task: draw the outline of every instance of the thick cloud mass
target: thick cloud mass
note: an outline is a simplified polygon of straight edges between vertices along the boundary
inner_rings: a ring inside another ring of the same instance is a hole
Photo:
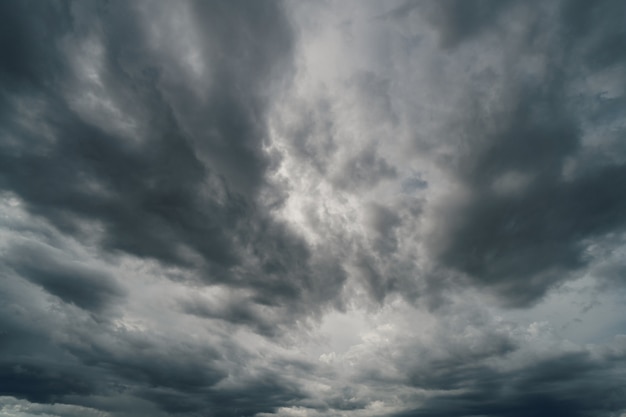
[[[503,416],[626,417],[626,145],[626,3],[619,1],[514,1],[468,0],[300,2],[290,1],[9,1],[0,4],[0,415],[16,417],[321,416]]]

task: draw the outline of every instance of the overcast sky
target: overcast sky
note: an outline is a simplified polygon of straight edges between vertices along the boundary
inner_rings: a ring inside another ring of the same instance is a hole
[[[85,1],[0,0],[0,415],[10,417],[486,417],[626,417],[626,1],[593,0],[259,1]]]

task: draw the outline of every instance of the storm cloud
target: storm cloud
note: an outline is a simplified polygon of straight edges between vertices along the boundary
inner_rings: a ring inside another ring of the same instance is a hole
[[[534,416],[621,417],[626,411],[626,328],[623,316],[626,293],[626,147],[623,143],[626,82],[626,4],[616,1],[348,1],[344,2],[244,1],[5,1],[0,4],[0,389],[1,416],[131,416],[346,416]]]

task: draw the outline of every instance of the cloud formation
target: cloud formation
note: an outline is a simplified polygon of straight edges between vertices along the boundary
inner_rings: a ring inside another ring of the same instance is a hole
[[[0,200],[0,414],[10,416],[259,416],[533,416],[620,417],[626,410],[626,328],[622,313],[625,299],[626,147],[622,144],[626,61],[625,4],[617,1],[496,1],[346,2],[60,1],[7,1],[0,3]]]

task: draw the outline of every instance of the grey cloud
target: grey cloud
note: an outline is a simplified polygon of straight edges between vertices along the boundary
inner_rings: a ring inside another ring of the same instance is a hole
[[[28,202],[34,210],[50,218],[61,227],[71,228],[75,216],[102,221],[107,229],[106,243],[112,248],[125,250],[140,255],[157,257],[169,261],[181,261],[172,242],[182,238],[210,259],[227,264],[232,259],[222,232],[213,231],[211,240],[192,236],[198,228],[200,206],[192,193],[202,180],[204,170],[186,141],[181,137],[178,126],[157,91],[134,80],[117,66],[117,57],[111,56],[109,62],[110,78],[121,77],[121,82],[136,87],[141,105],[151,108],[153,113],[151,122],[161,131],[145,149],[130,149],[122,138],[113,137],[97,127],[86,123],[72,111],[60,96],[63,91],[41,92],[34,97],[47,103],[46,113],[41,119],[53,125],[57,143],[45,146],[43,154],[25,146],[30,141],[41,142],[36,133],[26,132],[19,125],[12,128],[14,134],[23,138],[16,151],[9,150],[10,144],[4,143],[2,158],[3,186],[14,191]],[[47,62],[39,57],[41,68],[55,68],[62,65],[57,53]],[[45,83],[64,74],[51,72],[40,75],[39,82]],[[20,111],[14,108],[9,111],[15,121],[20,119]],[[202,227],[208,232],[211,225]],[[24,15],[20,19],[29,22]]]
[[[277,374],[269,372],[252,381],[249,385],[234,389],[226,389],[218,391],[214,395],[215,400],[211,404],[216,416],[253,415],[257,413],[267,412],[271,412],[275,410],[279,407],[295,403],[306,396],[299,389],[293,386],[287,381],[285,381]]]
[[[527,368],[510,372],[502,372],[486,369],[479,369],[474,373],[464,375],[468,390],[464,393],[437,395],[426,400],[420,409],[397,414],[399,416],[459,416],[474,415],[515,417],[528,415],[547,416],[610,416],[614,410],[624,409],[622,382],[619,374],[614,372],[606,359],[595,359],[586,353],[572,353],[544,359]]]
[[[45,290],[67,302],[72,303],[84,309],[97,312],[114,303],[120,302],[125,293],[122,287],[110,273],[87,265],[79,261],[63,259],[63,254],[49,247],[39,244],[33,244],[13,247],[7,255],[8,264],[21,276],[36,284],[41,285]]]
[[[329,259],[311,254],[306,243],[287,228],[276,223],[259,201],[272,160],[263,148],[267,142],[266,115],[270,94],[289,78],[293,35],[281,3],[192,2],[183,4],[102,2],[3,3],[2,56],[1,79],[4,87],[1,95],[0,186],[20,198],[29,214],[46,218],[61,233],[81,241],[96,242],[105,260],[124,254],[158,261],[160,265],[182,268],[195,285],[221,284],[251,290],[253,305],[286,305],[284,323],[311,312],[337,296],[344,274]],[[250,414],[270,410],[301,394],[274,375],[261,376],[233,390],[212,388],[227,375],[221,366],[222,351],[107,328],[106,320],[93,330],[110,336],[107,343],[80,330],[59,329],[84,343],[54,339],[42,329],[23,331],[16,312],[8,309],[5,324],[15,347],[6,346],[2,377],[3,393],[36,402],[72,401],[91,394],[112,395],[110,386],[94,382],[103,377],[133,397],[149,399],[170,413],[193,413],[214,408],[213,415]],[[121,301],[125,293],[110,274],[69,258],[62,250],[37,245],[9,246],[6,266],[65,302],[110,318],[107,307]],[[196,86],[176,43],[179,29],[166,25],[173,20],[201,40],[190,65],[205,65],[210,85]],[[246,321],[257,331],[271,334],[276,324],[239,311],[223,318],[236,325]],[[32,357],[44,355],[59,351],[63,373],[47,362],[37,363]],[[33,350],[20,362],[16,356],[20,346]],[[68,352],[81,363],[65,360],[62,352]]]
[[[382,182],[395,179],[398,175],[397,169],[381,154],[376,143],[355,146],[354,151],[346,155],[340,153],[340,143],[350,135],[341,131],[340,120],[337,109],[323,99],[311,102],[294,101],[288,110],[295,113],[281,120],[280,128],[286,138],[290,153],[304,166],[313,168],[317,173],[329,179],[336,188],[351,191],[375,186]],[[364,113],[361,117],[374,125],[390,122],[395,116],[390,106],[389,97],[385,97],[388,82],[376,79],[372,80],[373,76],[366,73],[345,87],[356,96],[355,101],[365,107]],[[384,138],[374,138],[380,141]]]
[[[366,252],[362,251],[356,256],[355,265],[359,274],[360,279],[364,280],[365,286],[376,301],[382,302],[386,296],[391,290],[391,284],[381,272],[376,262],[376,260],[368,256]]]
[[[5,301],[0,308],[0,351],[2,358],[0,362],[0,395],[8,395],[38,403],[51,403],[62,402],[66,398],[73,396],[79,398],[97,394],[103,391],[102,374],[100,370],[84,366],[54,341],[54,332],[64,332],[65,326],[50,319],[55,316],[57,310],[52,309],[43,316],[40,315],[41,307],[35,293],[21,300],[11,297],[11,291],[6,291],[11,279],[7,278],[0,294]]]
[[[423,395],[416,395],[414,400],[419,406],[391,415],[404,416],[521,416],[527,415],[590,416],[611,416],[624,409],[623,369],[625,357],[622,337],[616,338],[603,347],[592,346],[562,350],[556,345],[535,350],[523,340],[528,336],[522,329],[511,327],[512,323],[497,322],[475,308],[463,307],[463,313],[451,311],[439,315],[447,318],[435,334],[423,340],[419,332],[400,333],[389,345],[373,352],[368,362],[360,367],[359,381],[368,381],[369,386],[382,388],[389,385],[390,377],[379,375],[384,364],[393,363],[397,372],[391,375],[398,393],[405,386],[425,390]]]
[[[459,0],[448,0],[450,1],[434,2],[429,3],[430,8],[426,14],[428,19],[432,22],[439,32],[442,46],[447,47],[452,47],[456,46],[464,40],[477,35],[482,31],[492,26],[501,11],[507,7],[507,1],[489,0],[481,0],[470,2]]]
[[[88,395],[95,392],[94,384],[89,376],[77,374],[53,363],[20,363],[16,361],[6,362],[0,363],[0,378],[3,387],[0,393],[26,399],[33,402],[48,402],[52,403],[68,395]]]
[[[492,360],[506,357],[520,348],[519,342],[504,332],[496,330],[482,330],[483,322],[477,326],[467,323],[465,329],[449,329],[459,334],[437,336],[438,351],[433,352],[428,348],[417,345],[413,347],[413,351],[407,349],[403,358],[404,363],[400,369],[410,385],[421,389],[450,391],[471,388],[478,378],[483,382],[489,381],[489,376],[493,371],[488,364]]]
[[[469,275],[476,284],[494,289],[508,306],[526,306],[538,301],[550,288],[580,271],[592,261],[585,253],[589,239],[601,239],[608,233],[623,230],[625,218],[621,215],[625,199],[620,187],[623,165],[605,159],[600,163],[587,155],[595,152],[582,144],[582,126],[586,117],[583,108],[571,98],[569,87],[576,77],[562,63],[575,66],[587,62],[586,49],[580,50],[569,44],[569,38],[559,38],[543,45],[540,52],[548,62],[546,71],[537,78],[530,78],[520,73],[514,66],[505,68],[505,91],[497,101],[498,110],[486,112],[479,99],[470,99],[463,111],[467,116],[459,132],[452,133],[459,138],[456,150],[441,165],[454,174],[465,190],[465,197],[449,202],[441,221],[440,236],[434,240],[441,262]],[[577,48],[592,37],[609,38],[615,34],[610,31],[587,35],[580,27],[587,18],[576,15],[564,20],[557,33],[578,33]],[[579,175],[569,179],[564,173],[571,160],[577,161]],[[608,145],[607,151],[621,153],[620,145]],[[480,90],[471,90],[476,97],[484,97]],[[566,55],[556,52],[561,44]],[[601,6],[607,10],[613,7],[608,3]]]
[[[25,400],[19,400],[6,396],[1,399],[0,411],[8,415],[23,415],[75,417],[91,416],[98,417],[103,413],[93,408],[62,404],[37,404],[31,403]]]
[[[581,57],[586,65],[595,70],[624,61],[624,55],[622,45],[626,35],[623,28],[621,16],[625,8],[624,4],[618,1],[607,0],[591,3],[577,0],[563,2],[561,17],[567,37],[568,47],[577,49],[582,46]]]
[[[370,187],[376,186],[380,182],[386,180],[397,178],[397,171],[394,166],[390,165],[385,158],[379,155],[375,147],[371,146],[363,150],[354,156],[349,158],[343,162],[339,172],[335,176],[333,181],[338,187],[350,189]]]
[[[420,17],[422,17],[438,31],[439,39],[442,48],[453,49],[463,42],[477,36],[482,32],[496,26],[498,17],[513,2],[506,0],[477,0],[471,1],[453,0],[414,2],[408,1],[386,13],[382,17],[397,19],[401,19],[411,15],[416,10],[421,11]]]
[[[68,7],[58,7],[63,19],[39,10],[34,2],[22,7],[35,8],[34,15],[17,11],[15,25],[22,25],[10,34],[30,53],[6,60],[23,60],[22,66],[32,66],[35,79],[24,84],[13,83],[17,91],[7,91],[3,97],[5,131],[0,158],[2,187],[22,197],[31,212],[46,217],[65,232],[85,240],[82,222],[93,222],[102,230],[101,246],[110,253],[124,252],[199,271],[199,280],[206,283],[225,282],[231,285],[256,289],[258,303],[295,302],[330,285],[338,289],[343,279],[341,272],[324,278],[322,285],[315,280],[313,266],[334,261],[313,260],[306,244],[286,227],[275,224],[266,208],[260,204],[260,191],[272,190],[264,185],[265,173],[272,161],[262,148],[267,140],[265,121],[269,94],[289,77],[292,33],[280,3],[249,4],[189,3],[190,29],[202,42],[197,54],[207,68],[210,84],[200,91],[191,84],[192,80],[176,73],[184,70],[171,51],[174,33],[151,33],[150,19],[159,22],[172,6],[165,3],[141,3],[131,6],[114,2],[109,4],[73,3]],[[93,110],[79,108],[67,97],[78,77],[64,56],[62,46],[78,56],[83,53],[77,45],[94,37],[102,37],[100,80],[107,90],[86,86],[96,94],[108,94],[132,120],[130,131],[100,122]],[[33,100],[41,109],[35,121],[42,129],[34,130],[27,124],[30,114],[19,104],[20,100]],[[29,27],[40,23],[56,28],[45,34]],[[46,35],[52,46],[41,52],[34,44],[42,42]],[[162,50],[155,49],[153,37],[162,36]],[[46,85],[46,89],[35,89],[36,83]]]
[[[148,328],[140,330],[118,326],[84,317],[59,322],[59,318],[77,312],[59,306],[50,314],[37,315],[36,300],[30,297],[22,307],[31,314],[16,314],[17,305],[2,306],[0,324],[3,330],[1,350],[3,359],[0,365],[0,395],[8,395],[38,403],[74,404],[109,412],[113,415],[152,415],[156,412],[145,404],[153,404],[166,415],[194,415],[211,410],[211,415],[222,416],[245,414],[251,415],[261,411],[270,411],[279,406],[305,396],[290,381],[275,372],[272,365],[262,362],[251,349],[247,351],[231,341],[218,336],[210,346],[199,342],[181,330],[179,335],[165,334],[159,329]],[[287,369],[296,365],[285,362],[274,366]],[[123,398],[132,400],[124,404]]]
[[[220,417],[224,416],[249,415],[265,412],[271,412],[277,408],[306,398],[306,394],[279,373],[269,369],[256,370],[255,375],[243,376],[239,383],[228,386],[214,386],[206,389],[198,384],[183,390],[165,390],[161,388],[142,388],[138,395],[156,403],[165,411],[173,414],[196,415],[210,409],[212,415]],[[278,363],[276,368],[281,369]]]
[[[396,236],[396,230],[401,224],[401,220],[397,213],[390,208],[374,203],[372,203],[366,212],[368,225],[374,231],[374,247],[377,252],[382,255],[388,255],[396,252],[398,244]]]
[[[198,2],[193,4],[192,14],[200,20],[196,22],[203,39],[207,41],[207,55],[215,59],[209,62],[211,72],[215,73],[215,79],[208,103],[198,106],[198,100],[194,96],[173,98],[174,103],[180,107],[179,117],[197,129],[192,135],[199,149],[215,168],[229,179],[236,191],[249,195],[262,183],[263,174],[269,163],[261,148],[267,138],[264,129],[266,107],[272,84],[282,85],[282,79],[274,80],[275,76],[288,78],[293,34],[279,2],[259,3],[260,4],[232,3],[225,4]]]
[[[4,24],[0,36],[2,48],[2,69],[1,74],[3,85],[20,88],[26,88],[28,83],[36,83],[30,87],[41,87],[39,78],[44,67],[41,61],[51,63],[55,61],[54,51],[47,47],[41,40],[49,37],[53,38],[65,34],[72,20],[68,14],[67,3],[61,2],[56,2],[40,5],[31,2],[11,3],[7,2],[1,6]],[[23,19],[27,14],[30,19]]]
[[[469,138],[486,138],[485,150],[481,151],[481,144],[474,145],[467,158],[461,157],[459,164],[459,177],[472,192],[468,201],[457,208],[461,211],[449,213],[451,229],[450,242],[440,257],[444,263],[458,268],[485,283],[497,283],[507,280],[514,287],[502,289],[510,297],[529,297],[512,302],[523,304],[540,296],[559,274],[582,266],[581,249],[576,241],[572,242],[570,234],[581,234],[582,230],[576,223],[594,212],[591,206],[589,213],[583,208],[580,213],[574,212],[581,202],[591,202],[587,196],[576,193],[577,185],[563,184],[560,177],[564,158],[576,150],[577,132],[567,124],[559,125],[559,116],[545,119],[549,123],[533,121],[529,107],[539,105],[535,100],[522,100],[523,108],[503,116],[503,129],[491,134],[479,128],[469,134]],[[533,288],[533,281],[519,281],[524,277],[536,275],[542,272],[553,273],[540,279],[539,288]],[[597,209],[606,210],[601,204]]]
[[[408,194],[413,194],[417,191],[422,190],[428,188],[428,182],[423,178],[421,174],[417,173],[403,180],[402,185],[402,190]]]
[[[309,164],[321,174],[326,174],[333,155],[338,149],[336,134],[337,125],[332,116],[332,104],[325,100],[313,103],[297,102],[291,105],[291,109],[298,109],[293,120],[281,120],[286,137],[288,138],[291,152],[301,160],[303,164]]]
[[[273,309],[269,306],[255,304],[253,300],[245,297],[234,297],[230,300],[221,300],[217,301],[205,299],[198,297],[194,299],[184,300],[180,302],[181,309],[184,313],[208,319],[215,319],[222,320],[237,327],[242,325],[250,327],[260,334],[269,336],[273,336],[279,333],[281,321],[280,316],[285,312],[275,308]]]
[[[393,124],[398,122],[398,117],[395,113],[391,91],[392,80],[384,78],[371,71],[364,71],[356,73],[348,83],[348,88],[355,90],[355,94],[360,105],[363,106],[364,116],[371,124]]]
[[[0,181],[2,209],[0,216],[0,393],[44,406],[31,410],[63,414],[62,404],[117,416],[246,416],[310,412],[314,415],[485,416],[564,415],[614,417],[624,410],[624,348],[578,347],[566,341],[546,349],[531,320],[524,325],[493,318],[516,311],[522,316],[555,287],[584,274],[594,285],[593,301],[624,284],[621,255],[626,209],[623,133],[624,5],[616,1],[523,2],[479,0],[401,3],[381,17],[382,6],[360,1],[348,24],[328,29],[323,21],[343,7],[333,3],[302,6],[314,23],[302,28],[296,2],[157,2],[6,1],[0,8]],[[327,47],[332,58],[350,49],[358,59],[317,78],[305,64]],[[437,127],[431,127],[419,102],[432,97]],[[350,46],[324,44],[350,38]]]

